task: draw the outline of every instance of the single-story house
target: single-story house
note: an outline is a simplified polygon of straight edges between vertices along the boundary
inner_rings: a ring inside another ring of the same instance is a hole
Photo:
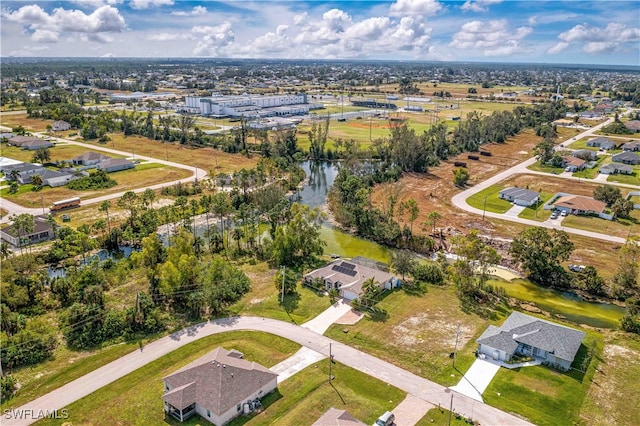
[[[612,156],[612,161],[614,162],[618,162],[627,164],[631,164],[635,165],[640,163],[640,157],[639,155],[629,151],[625,151],[620,153],[619,153]]]
[[[26,136],[18,135],[8,139],[8,144],[14,146],[21,146],[25,143],[34,141],[38,141],[41,139],[31,136]]]
[[[622,145],[621,148],[624,151],[640,151],[640,142],[627,142]]]
[[[527,189],[514,187],[509,187],[511,188],[506,188],[499,192],[499,198],[512,202],[517,205],[524,206],[530,206],[540,201],[539,193]]]
[[[602,112],[598,112],[594,110],[589,110],[591,111],[584,111],[580,113],[579,112],[579,117],[585,119],[597,119],[602,117],[603,113]]]
[[[217,426],[223,425],[244,412],[250,404],[275,390],[277,386],[277,374],[259,364],[242,359],[243,354],[235,350],[229,350],[219,347],[206,355],[201,357],[163,379],[165,391],[162,397],[165,412],[182,422],[196,413],[203,418]]]
[[[566,168],[564,169],[569,172],[574,172],[582,170],[586,167],[586,161],[582,159],[572,156],[562,156],[563,162],[562,166]]]
[[[324,413],[317,421],[312,424],[312,426],[359,426],[366,424],[358,420],[345,410],[340,410],[332,407]]]
[[[593,161],[597,159],[597,153],[594,151],[586,149],[579,149],[581,150],[576,150],[571,153],[571,156],[589,161]]]
[[[111,157],[105,155],[97,152],[88,151],[75,157],[71,159],[72,165],[82,165],[86,166],[95,165],[100,162],[106,160],[110,159]]]
[[[110,159],[100,161],[96,165],[98,169],[103,170],[108,173],[129,169],[134,168],[135,164],[131,161],[127,160],[123,158],[108,158]]]
[[[70,123],[67,122],[62,120],[56,120],[52,125],[52,130],[55,131],[65,131],[70,129],[71,127]]]
[[[51,187],[57,187],[66,185],[67,183],[80,177],[76,175],[76,171],[73,169],[61,169],[57,171],[44,169],[46,170],[40,174],[43,181],[43,185],[47,185]]]
[[[23,150],[31,150],[33,151],[42,148],[49,148],[54,146],[52,142],[48,140],[38,139],[36,139],[31,141],[23,143],[20,145]]]
[[[513,312],[500,327],[490,325],[477,340],[479,353],[500,361],[509,361],[513,355],[518,354],[537,358],[557,368],[564,370],[569,370],[585,336],[585,332],[518,312]]]
[[[554,208],[571,214],[578,215],[592,214],[599,215],[605,213],[606,205],[604,202],[596,200],[590,197],[575,195],[565,195],[567,196],[562,196],[557,199],[554,204]]]
[[[599,172],[603,174],[633,174],[633,166],[621,163],[612,162],[607,164],[600,167]]]
[[[5,168],[16,165],[21,164],[24,162],[17,160],[7,157],[4,157],[0,156],[0,172],[4,172]]]
[[[39,243],[43,241],[47,241],[54,238],[54,232],[52,224],[48,220],[47,216],[40,215],[38,216],[34,216],[34,228],[28,233],[24,233],[13,225],[0,229],[0,238],[14,247],[19,247],[23,245]]]
[[[605,137],[598,137],[591,139],[586,142],[586,146],[597,147],[604,151],[614,149],[616,148],[616,144],[612,141],[609,139]]]
[[[0,138],[1,140],[5,140],[6,139],[7,141],[12,138],[16,136],[16,134],[15,133],[7,132],[4,132],[0,133]]]
[[[46,169],[42,166],[37,164],[29,163],[21,163],[17,164],[4,166],[2,171],[3,171],[5,175],[5,179],[10,180],[15,180],[11,177],[15,170],[18,174],[16,179],[18,183],[23,184],[30,182],[31,176],[38,174],[42,174]]]
[[[372,277],[381,289],[391,289],[400,286],[401,281],[390,273],[374,268],[338,259],[321,268],[317,269],[305,275],[304,279],[307,283],[311,283],[316,279],[321,279],[327,291],[334,289],[339,290],[340,296],[348,300],[352,300],[356,299],[362,295],[363,291],[362,287],[364,282]]]
[[[625,123],[625,127],[630,130],[634,132],[640,132],[640,120],[630,120]]]

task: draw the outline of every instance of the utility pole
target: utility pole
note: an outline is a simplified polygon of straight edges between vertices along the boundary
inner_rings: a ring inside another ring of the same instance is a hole
[[[329,381],[330,385],[331,383],[334,378],[332,374],[333,355],[332,354],[332,343],[330,343],[329,346]]]
[[[482,220],[484,223],[485,219],[486,205],[487,198],[486,196],[484,197],[483,210]]]
[[[453,403],[453,391],[450,391],[451,395],[450,404],[449,423],[447,424],[450,426],[452,421]]]
[[[459,338],[460,334],[460,323],[458,323],[456,335],[456,339],[455,344],[453,355],[453,366],[455,369],[455,363],[457,348]]]

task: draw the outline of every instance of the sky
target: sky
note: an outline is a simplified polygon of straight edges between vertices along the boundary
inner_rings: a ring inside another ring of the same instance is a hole
[[[485,0],[440,1],[434,0],[269,1],[89,0],[54,1],[1,1],[0,6],[0,56],[61,57],[139,57],[272,58],[295,59],[364,59],[438,61],[521,62],[582,64],[640,65],[640,1],[604,0],[599,1]]]

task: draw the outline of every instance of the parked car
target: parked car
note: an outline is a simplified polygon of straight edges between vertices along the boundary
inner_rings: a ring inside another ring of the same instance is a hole
[[[551,214],[550,219],[556,219],[558,216],[558,211],[554,210]]]
[[[390,426],[394,424],[395,417],[393,413],[386,411],[385,413],[378,417],[373,426]]]
[[[561,216],[564,217],[568,216],[567,215],[567,211],[565,210],[564,210],[561,212]]]
[[[584,271],[586,267],[583,265],[578,265],[573,264],[569,265],[569,270],[574,272],[578,272],[580,273]]]

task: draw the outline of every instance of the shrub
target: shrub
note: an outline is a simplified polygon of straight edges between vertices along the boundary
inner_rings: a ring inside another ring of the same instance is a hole
[[[110,188],[118,184],[117,182],[109,177],[105,171],[101,170],[97,170],[89,176],[84,177],[70,182],[67,185],[68,188],[74,190],[86,190],[103,189]]]

